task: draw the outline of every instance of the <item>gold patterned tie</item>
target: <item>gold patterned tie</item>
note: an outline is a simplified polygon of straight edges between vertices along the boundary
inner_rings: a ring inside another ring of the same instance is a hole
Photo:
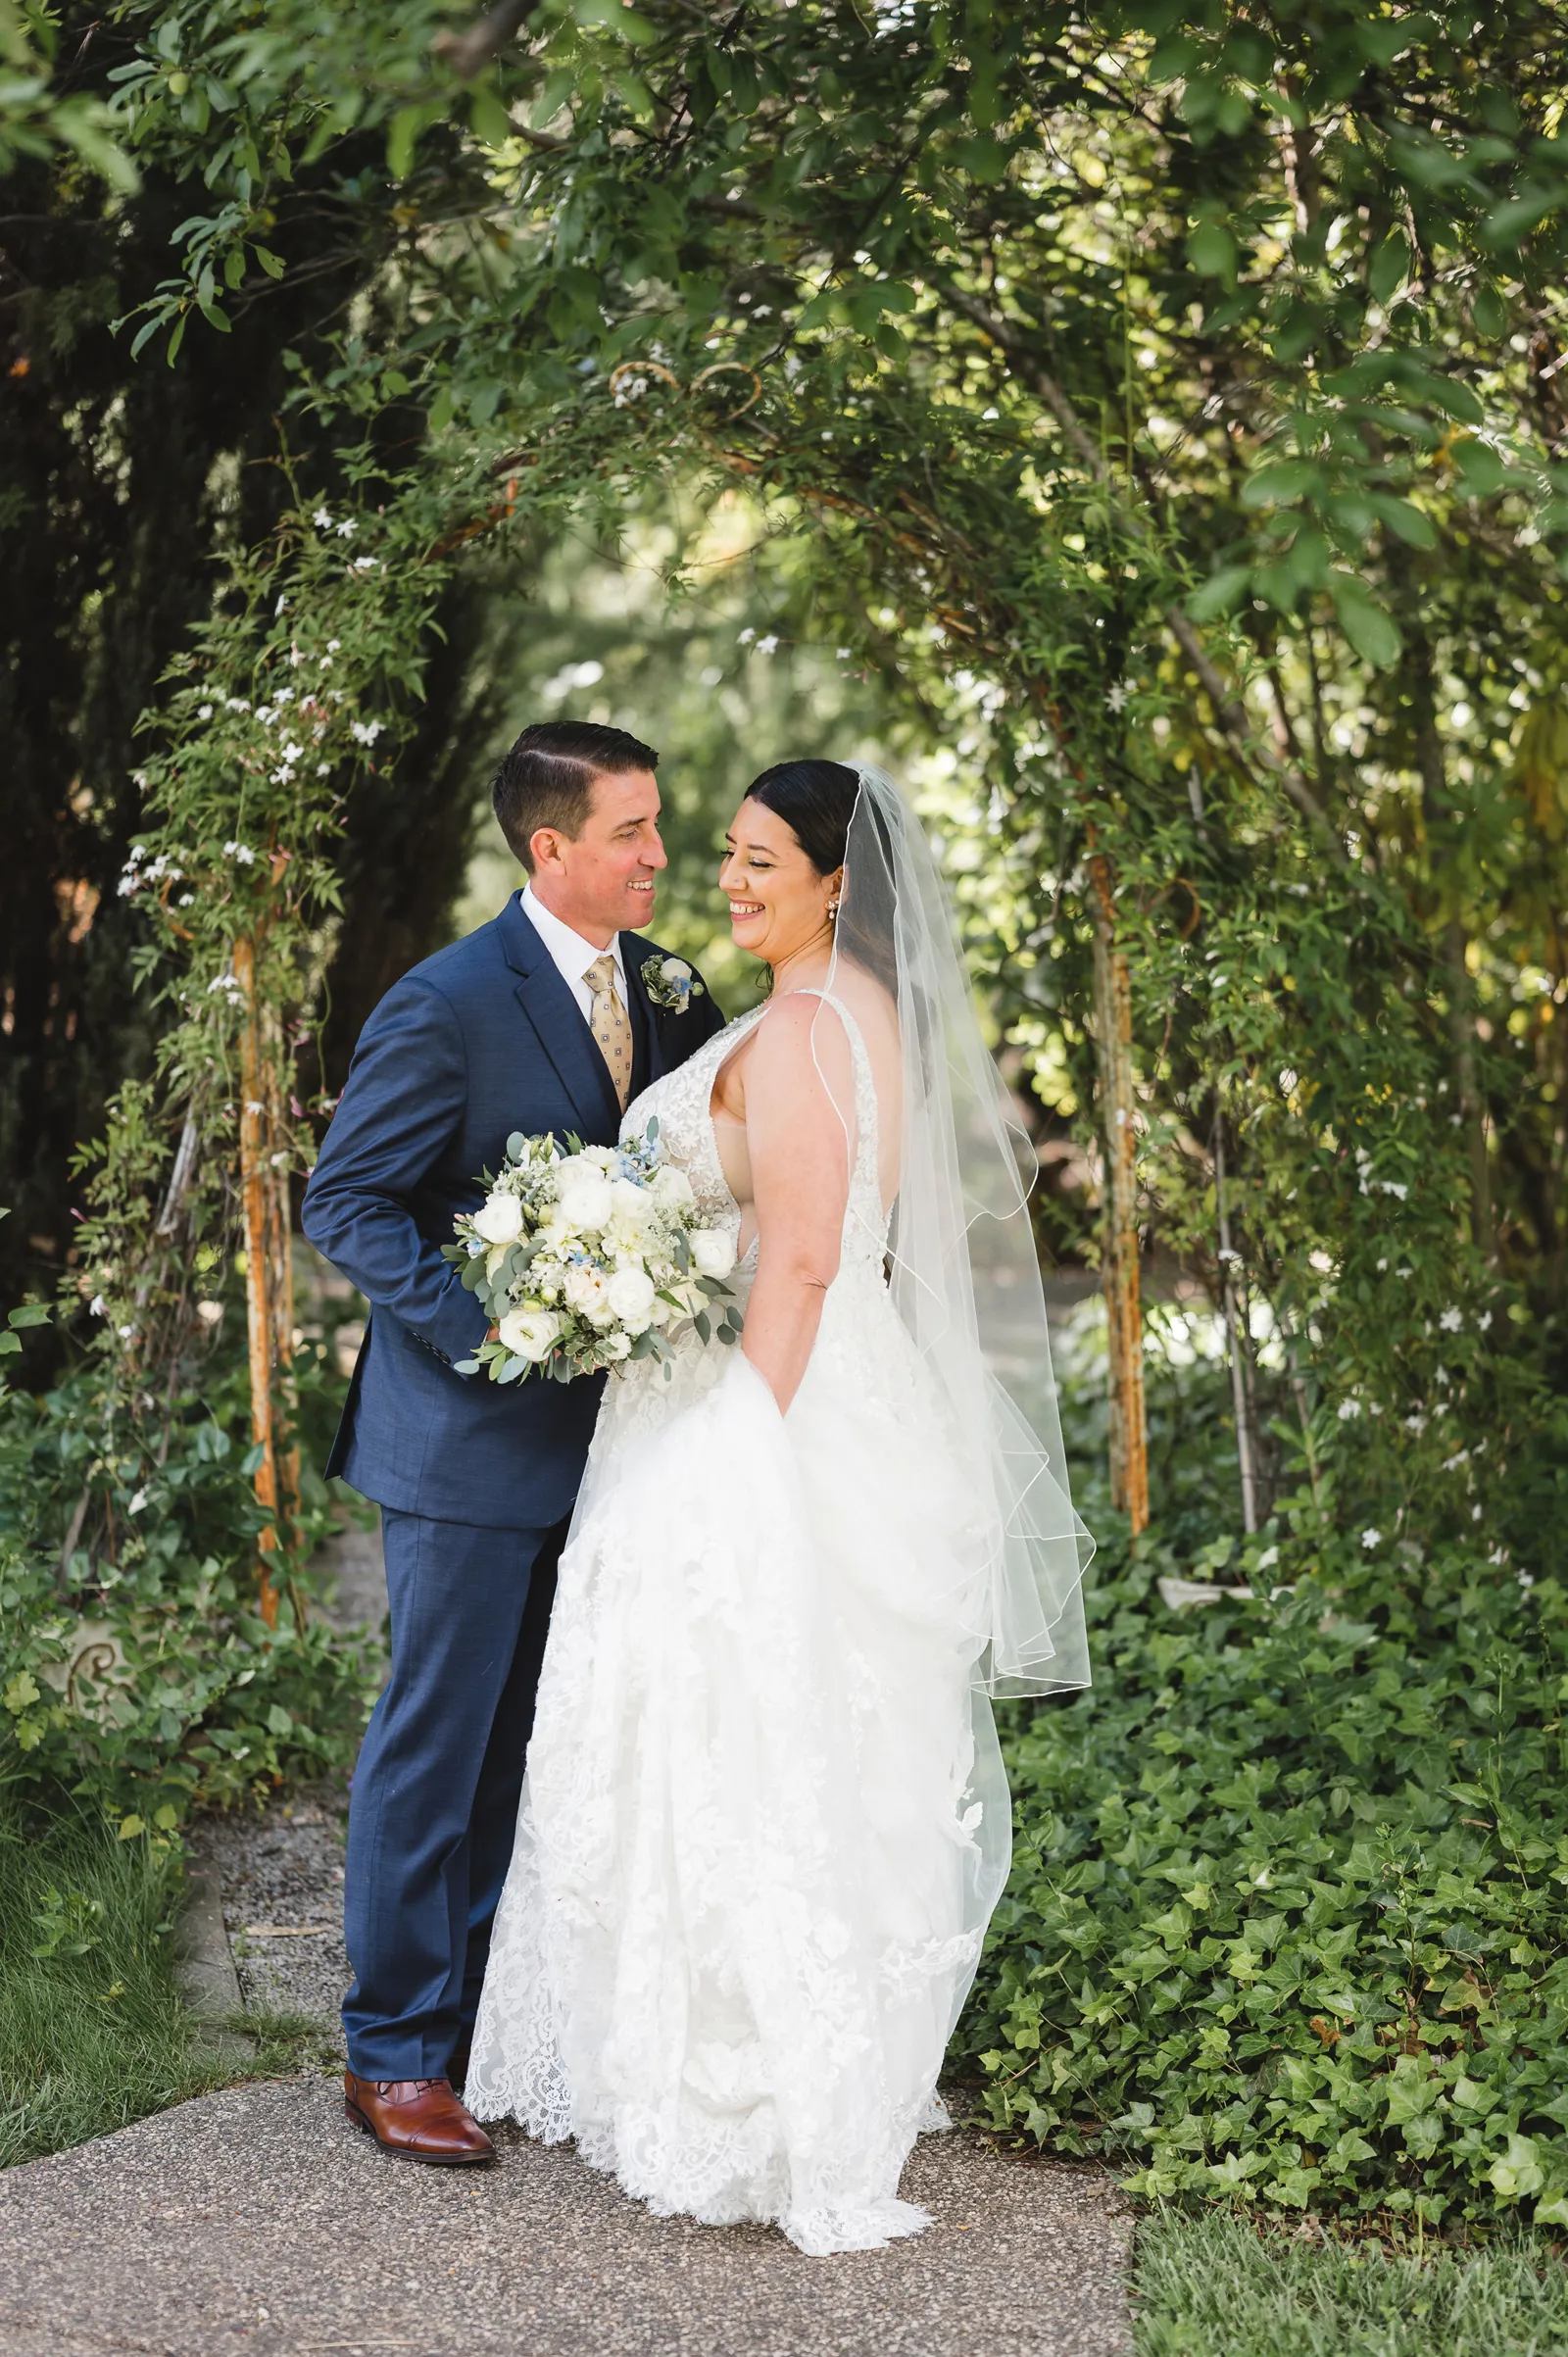
[[[590,1028],[609,1069],[620,1109],[625,1111],[631,1092],[633,1046],[630,1019],[615,990],[615,962],[612,954],[607,953],[586,968],[583,978],[593,995]]]

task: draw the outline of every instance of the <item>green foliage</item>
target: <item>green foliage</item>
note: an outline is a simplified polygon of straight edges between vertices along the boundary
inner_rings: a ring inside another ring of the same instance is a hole
[[[267,1519],[254,1498],[244,1363],[220,1342],[182,1365],[158,1427],[125,1413],[92,1358],[40,1397],[0,1387],[0,1786],[35,1801],[65,1790],[114,1820],[126,1840],[146,1832],[164,1843],[196,1801],[230,1801],[293,1776],[350,1764],[373,1694],[376,1668],[320,1624],[266,1626],[256,1607],[256,1540]],[[302,1420],[308,1439],[322,1447],[342,1390],[314,1359],[302,1371]],[[307,1546],[327,1527],[327,1497],[318,1476],[305,1473]]]
[[[1568,1688],[1560,1572],[1532,1586],[1456,1547],[1407,1546],[1396,1567],[1373,1570],[1354,1540],[1306,1545],[1278,1534],[1239,1550],[1225,1538],[1180,1560],[1183,1573],[1254,1588],[1253,1596],[1174,1613],[1158,1599],[1154,1579],[1178,1568],[1169,1549],[1150,1545],[1092,1591],[1095,1690],[1067,1705],[1015,1710],[1006,1739],[1020,1840],[1012,1888],[998,1916],[966,2040],[983,2061],[991,2121],[1064,2151],[1109,2155],[1140,2192],[1230,2196],[1291,2210],[1348,2210],[1413,2222],[1568,2221],[1568,1834],[1562,1706]]]
[[[1423,2251],[1394,2254],[1334,2239],[1319,2243],[1278,2231],[1260,2235],[1247,2225],[1225,2217],[1192,2218],[1161,2210],[1138,2228],[1134,2347],[1138,2357],[1545,2357],[1568,2339],[1568,2272],[1534,2236],[1502,2235],[1491,2247],[1455,2254],[1428,2244]]]
[[[135,167],[114,136],[115,123],[109,107],[101,100],[76,93],[58,93],[50,85],[58,55],[61,10],[44,0],[0,0],[0,177],[13,171],[21,160],[47,156],[61,148],[122,194],[133,194],[139,184]]]
[[[181,1894],[181,1863],[176,1846],[142,1835],[119,1841],[93,1814],[57,1809],[44,1816],[6,1795],[0,1803],[0,2169],[111,2133],[158,2110],[239,2078],[297,2067],[303,2050],[320,2041],[299,2025],[247,2015],[248,2049],[231,2037],[222,2052],[216,2051],[209,2025],[190,2016],[179,2001],[172,1969],[172,1933]]]

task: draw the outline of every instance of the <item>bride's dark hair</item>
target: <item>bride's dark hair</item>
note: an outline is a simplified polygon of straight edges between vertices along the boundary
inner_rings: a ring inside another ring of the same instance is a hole
[[[745,795],[777,815],[791,828],[818,875],[829,876],[846,864],[850,829],[860,796],[860,778],[857,769],[822,758],[778,762],[761,773],[748,788]],[[861,814],[873,827],[886,863],[886,888],[865,888],[871,879],[858,877],[854,889],[847,879],[836,929],[837,948],[875,975],[897,1000],[898,988],[897,961],[892,927],[892,855],[881,816],[869,800]]]

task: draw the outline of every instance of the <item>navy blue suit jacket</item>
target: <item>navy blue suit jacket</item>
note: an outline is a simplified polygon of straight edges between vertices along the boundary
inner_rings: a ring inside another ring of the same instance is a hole
[[[372,1309],[328,1468],[379,1504],[434,1518],[495,1528],[546,1528],[569,1511],[578,1489],[605,1377],[497,1385],[454,1371],[485,1336],[487,1316],[441,1252],[458,1212],[475,1210],[484,1197],[476,1174],[502,1166],[509,1133],[575,1132],[585,1143],[614,1144],[621,1116],[607,1067],[577,1003],[515,896],[495,920],[415,967],[384,996],[367,1024],[304,1200],[303,1224],[310,1241],[365,1295]],[[723,1024],[706,992],[678,1014],[650,1004],[640,970],[657,944],[621,935],[634,1038],[633,1093],[681,1063]]]

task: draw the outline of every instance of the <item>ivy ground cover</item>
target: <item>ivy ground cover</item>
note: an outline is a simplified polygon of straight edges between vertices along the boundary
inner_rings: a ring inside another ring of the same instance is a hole
[[[966,2027],[993,2127],[1063,2152],[1103,2156],[1145,2196],[1231,2195],[1283,2212],[1339,2211],[1412,2230],[1474,2231],[1513,2219],[1568,2225],[1568,1823],[1562,1714],[1568,1668],[1555,1580],[1527,1592],[1512,1574],[1450,1554],[1398,1575],[1329,1563],[1268,1601],[1266,1571],[1255,1595],[1178,1613],[1159,1599],[1157,1575],[1176,1568],[1154,1548],[1102,1574],[1094,1593],[1097,1688],[1064,1705],[1015,1706],[1005,1733],[1016,1805],[1017,1858]]]

